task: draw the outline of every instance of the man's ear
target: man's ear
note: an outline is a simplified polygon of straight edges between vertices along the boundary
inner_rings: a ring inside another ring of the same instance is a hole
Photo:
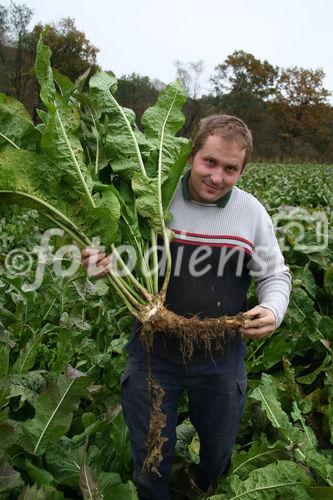
[[[191,154],[188,159],[188,162],[191,167],[192,167],[193,161],[193,155]]]

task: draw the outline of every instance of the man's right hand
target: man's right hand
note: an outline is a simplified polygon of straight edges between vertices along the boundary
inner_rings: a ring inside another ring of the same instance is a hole
[[[96,278],[102,278],[107,275],[111,268],[111,256],[104,253],[97,249],[88,247],[81,250],[81,263],[88,272],[89,276]]]

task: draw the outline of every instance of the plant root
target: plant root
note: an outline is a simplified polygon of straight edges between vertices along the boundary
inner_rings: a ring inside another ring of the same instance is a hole
[[[147,452],[142,469],[142,473],[150,473],[150,472],[159,477],[161,476],[158,470],[158,468],[163,458],[162,453],[162,446],[168,439],[168,438],[161,436],[161,431],[166,425],[166,415],[162,412],[161,407],[162,402],[165,392],[159,383],[151,377],[151,372],[148,375],[148,388],[150,395],[151,402],[150,413],[149,432],[147,442]]]
[[[223,316],[216,318],[210,318],[200,319],[196,316],[189,318],[182,317],[169,310],[164,307],[160,307],[144,324],[140,336],[147,349],[152,349],[154,335],[160,333],[169,333],[178,336],[180,343],[182,353],[184,358],[191,358],[196,345],[204,347],[206,351],[211,352],[212,342],[215,342],[215,349],[219,350],[232,338],[240,335],[238,328],[244,325],[245,317],[243,313],[233,316]]]
[[[163,444],[169,439],[160,435],[166,424],[166,417],[161,410],[161,406],[165,392],[158,381],[154,380],[151,373],[150,356],[153,345],[154,335],[162,332],[177,335],[180,341],[181,349],[184,358],[191,358],[196,345],[204,346],[207,351],[211,352],[213,342],[215,341],[215,349],[221,349],[232,338],[240,335],[239,328],[245,323],[245,316],[241,313],[235,316],[224,316],[217,318],[207,318],[202,320],[197,317],[187,318],[180,316],[165,308],[155,306],[155,310],[144,323],[140,335],[141,339],[147,349],[148,387],[150,398],[150,416],[149,431],[146,445],[147,453],[142,469],[142,473],[151,473],[160,477],[158,468],[163,458],[162,451]]]

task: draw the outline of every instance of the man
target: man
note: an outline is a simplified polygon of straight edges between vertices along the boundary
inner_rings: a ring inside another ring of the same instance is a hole
[[[252,152],[252,136],[246,125],[238,118],[226,115],[215,115],[202,120],[189,159],[190,169],[181,180],[170,207],[173,218],[171,226],[175,236],[171,244],[173,268],[166,299],[167,307],[182,316],[216,317],[236,314],[247,309],[247,292],[251,276],[256,282],[258,305],[246,312],[247,320],[240,332],[244,337],[261,338],[271,335],[282,320],[288,303],[290,290],[290,276],[274,234],[271,220],[264,208],[253,196],[235,187]],[[190,419],[197,431],[200,441],[200,462],[196,471],[196,484],[202,492],[210,491],[221,475],[226,472],[239,427],[245,398],[247,378],[244,361],[245,347],[241,335],[234,337],[221,349],[214,343],[209,351],[198,343],[190,360],[183,360],[178,339],[170,334],[155,334],[151,363],[152,372],[165,391],[162,408],[168,419],[163,434],[169,439],[163,446],[163,459],[159,468],[159,477],[152,474],[142,474],[141,469],[146,453],[146,444],[149,422],[149,396],[147,390],[147,369],[144,349],[138,338],[138,327],[128,345],[128,364],[121,378],[123,411],[129,429],[134,463],[134,479],[141,500],[168,500],[170,496],[168,485],[176,440],[177,406],[185,389],[188,394]],[[109,257],[99,253],[97,259],[101,275],[105,274],[110,264]],[[83,262],[86,267],[93,250],[87,249],[82,252]]]

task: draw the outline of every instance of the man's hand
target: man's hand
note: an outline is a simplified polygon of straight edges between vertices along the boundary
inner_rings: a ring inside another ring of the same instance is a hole
[[[81,251],[81,263],[85,269],[87,269],[89,275],[95,278],[101,278],[106,276],[110,270],[111,266],[111,256],[99,251],[100,250],[87,247]]]
[[[275,331],[276,327],[276,321],[275,316],[272,311],[264,307],[256,306],[243,314],[250,319],[246,319],[244,326],[240,330],[244,337],[253,338],[258,338],[258,339],[270,336]]]

